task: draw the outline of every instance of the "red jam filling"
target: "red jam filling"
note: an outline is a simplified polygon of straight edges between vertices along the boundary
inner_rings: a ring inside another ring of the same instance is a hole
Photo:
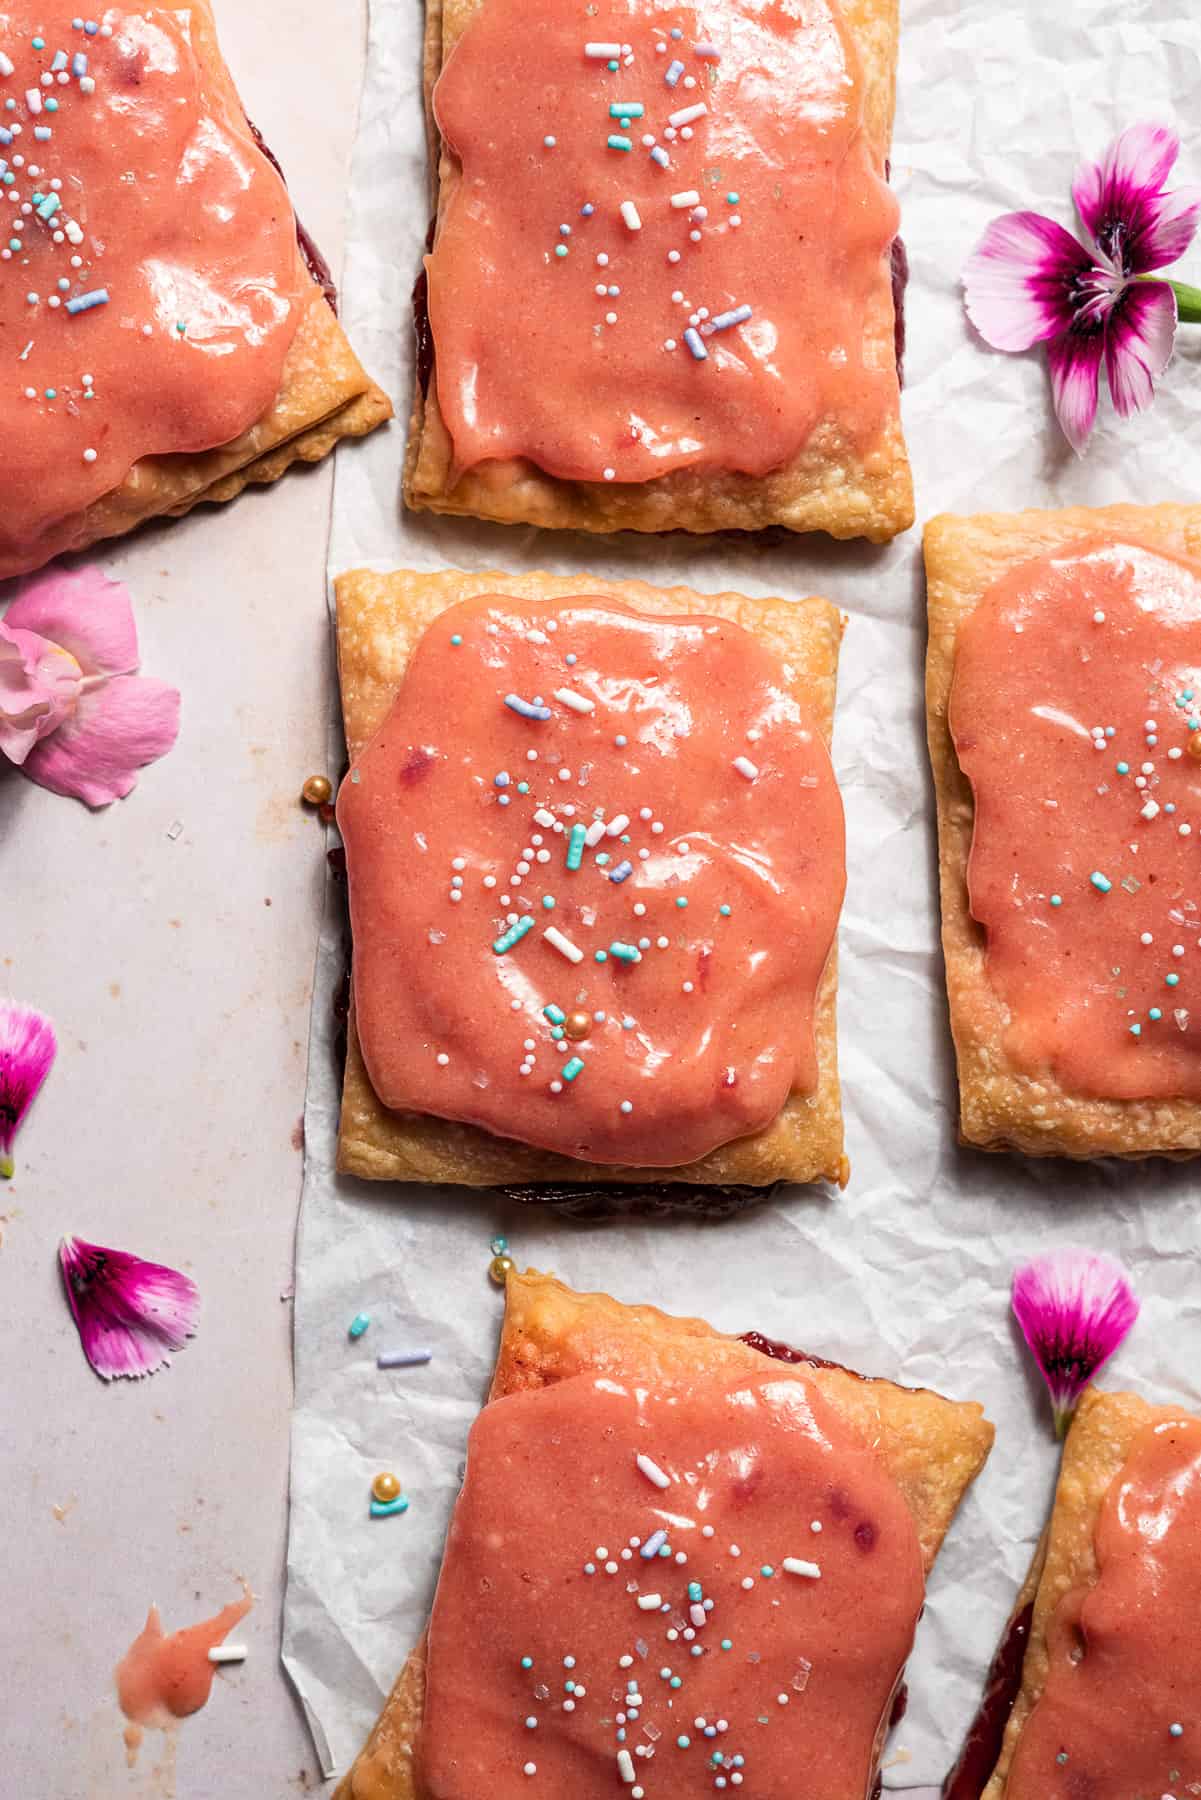
[[[794,697],[780,663],[744,628],[715,618],[639,614],[602,598],[535,603],[493,595],[442,612],[418,645],[391,713],[342,784],[337,807],[349,868],[356,1024],[370,1081],[386,1107],[470,1122],[498,1135],[607,1165],[678,1166],[771,1123],[792,1092],[810,1093],[817,1082],[813,1006],[836,926],[845,881],[842,807],[821,732]]]
[[[438,399],[460,471],[492,459],[525,458],[556,478],[640,483],[687,466],[763,475],[792,462],[821,427],[865,456],[897,413],[899,383],[890,332],[878,329],[892,286],[888,259],[899,216],[864,128],[864,83],[857,52],[836,0],[809,0],[804,7],[733,0],[714,8],[568,0],[487,0],[452,52],[433,96],[439,127],[463,168],[447,182],[436,244],[427,264]]]
[[[899,1491],[875,1456],[801,1375],[721,1377],[696,1389],[580,1376],[487,1405],[472,1429],[464,1487],[456,1507],[430,1625],[427,1692],[418,1758],[422,1793],[439,1800],[571,1795],[573,1800],[629,1793],[632,1800],[688,1800],[722,1787],[764,1800],[796,1800],[801,1769],[804,1791],[828,1800],[864,1800],[924,1599],[921,1555],[913,1522]]]
[[[1122,543],[1094,542],[1022,566],[997,583],[964,624],[959,637],[949,717],[959,761],[975,792],[975,824],[968,877],[972,915],[987,933],[987,969],[992,988],[1008,1010],[1005,1050],[1019,1067],[1036,1076],[1052,1071],[1065,1088],[1079,1095],[1120,1100],[1201,1096],[1201,568],[1180,559]]]

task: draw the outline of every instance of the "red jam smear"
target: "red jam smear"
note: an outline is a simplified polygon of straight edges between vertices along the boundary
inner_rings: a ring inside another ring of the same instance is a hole
[[[891,344],[882,356],[868,340],[868,317],[887,305],[898,210],[864,129],[864,85],[857,52],[836,0],[809,0],[803,8],[735,0],[709,10],[607,2],[586,9],[575,0],[488,0],[453,50],[433,95],[440,130],[462,164],[427,265],[438,400],[460,471],[493,459],[526,458],[556,478],[640,483],[687,466],[764,475],[793,461],[821,426],[832,423],[838,441],[868,455],[898,411],[898,378]],[[587,45],[626,45],[613,72]],[[704,114],[673,127],[672,115],[700,106]]]
[[[0,45],[15,71],[0,80],[0,98],[17,103],[1,113],[4,197],[18,250],[6,252],[0,288],[0,332],[10,351],[10,375],[0,394],[0,426],[22,448],[5,469],[6,501],[0,525],[0,573],[29,567],[71,544],[60,523],[121,483],[133,465],[147,455],[203,451],[231,441],[266,412],[279,391],[284,360],[314,287],[297,246],[295,221],[283,182],[259,149],[227,75],[206,61],[216,50],[208,16],[158,6],[103,11],[95,36],[73,27],[74,8],[60,3],[47,8],[11,7],[0,15]],[[71,313],[71,303],[104,292],[109,299]]]
[[[1010,1621],[991,1667],[979,1710],[970,1728],[958,1760],[943,1784],[941,1800],[980,1800],[1001,1756],[1006,1728],[1021,1687],[1024,1661],[1033,1619],[1033,1602],[1022,1608]]]
[[[1196,1621],[1196,1596],[1201,1573],[1201,1422],[1187,1415],[1163,1418],[1143,1429],[1104,1501],[1095,1537],[1099,1576],[1093,1588],[1066,1594],[1053,1615],[1048,1632],[1049,1669],[1046,1686],[1020,1737],[1005,1789],[1006,1800],[1128,1800],[1142,1795],[1173,1800],[1201,1791],[1201,1640]]]
[[[1052,1070],[1062,1086],[1078,1095],[1123,1100],[1201,1097],[1201,764],[1201,592],[1201,565],[1129,544],[1097,540],[1024,565],[999,581],[962,626],[948,717],[959,761],[975,792],[975,824],[968,876],[972,916],[986,929],[989,982],[1009,1012],[1005,1049],[1019,1067],[1039,1077]]]
[[[472,1428],[464,1487],[456,1507],[431,1620],[424,1721],[417,1751],[421,1791],[445,1800],[548,1794],[582,1800],[644,1789],[648,1800],[687,1800],[713,1789],[718,1776],[759,1800],[795,1800],[800,1768],[806,1792],[831,1800],[865,1800],[923,1602],[922,1562],[915,1527],[901,1494],[876,1457],[801,1375],[722,1377],[695,1389],[577,1376],[537,1392],[512,1395],[488,1405]],[[668,1483],[662,1488],[636,1465],[640,1453]],[[668,1554],[640,1554],[660,1531]],[[806,1565],[807,1574],[784,1568],[786,1557]],[[628,1754],[635,1787],[618,1759]]]
[[[842,806],[821,732],[791,694],[782,666],[747,630],[721,619],[640,614],[602,598],[538,603],[494,594],[442,612],[418,644],[393,709],[340,788],[337,811],[348,858],[356,1025],[373,1088],[387,1107],[473,1123],[495,1134],[599,1163],[676,1167],[771,1123],[792,1091],[811,1092],[818,1078],[812,1013],[846,884]],[[527,706],[540,699],[548,718],[528,718],[505,703],[510,694]],[[594,835],[572,870],[572,837]]]

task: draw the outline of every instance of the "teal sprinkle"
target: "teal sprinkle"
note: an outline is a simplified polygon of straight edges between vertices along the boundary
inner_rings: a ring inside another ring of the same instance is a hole
[[[57,389],[49,388],[45,390],[45,398],[52,400],[57,399]]]
[[[533,1659],[527,1655],[522,1657],[520,1663],[521,1668],[527,1670],[533,1667]]]
[[[604,867],[611,859],[610,853],[606,852],[601,852],[596,855],[595,860],[598,865]]]
[[[566,866],[569,871],[575,871],[580,868],[582,861],[586,835],[586,826],[576,823],[571,829],[566,856]]]
[[[407,1497],[402,1495],[389,1502],[380,1502],[373,1498],[370,1503],[370,1514],[374,1517],[382,1517],[402,1514],[408,1510],[410,1503]]]
[[[553,1003],[549,1003],[542,1009],[545,1017],[554,1025],[560,1025],[564,1023],[566,1016],[565,1012]]]
[[[583,1070],[585,1065],[582,1059],[578,1057],[572,1057],[562,1068],[561,1073],[564,1080],[568,1082],[573,1082]]]
[[[676,906],[682,909],[687,907],[688,902],[686,897],[681,896],[676,899]]]
[[[608,109],[610,118],[620,118],[624,121],[634,117],[641,118],[644,114],[645,108],[643,103],[637,102],[624,103],[618,102],[610,102]]]
[[[678,1676],[674,1676],[670,1679],[669,1686],[673,1689],[679,1689],[682,1685],[682,1679]]]
[[[542,905],[545,910],[553,910],[556,903],[553,896],[545,895],[542,899]]]
[[[568,245],[560,244],[555,247],[555,254],[557,258],[566,258],[568,254]]]
[[[512,948],[532,930],[535,922],[532,916],[524,915],[500,937],[494,940],[492,947],[495,954],[502,955]]]
[[[461,634],[452,634],[451,641],[452,646],[459,647],[463,641]]]
[[[564,1027],[556,1025],[552,1027],[551,1034],[553,1040],[560,1041],[565,1037]]]
[[[630,138],[616,134],[610,134],[607,139],[607,144],[609,148],[625,152],[632,151],[632,142]]]
[[[1162,1019],[1162,1012],[1160,1008],[1156,1007],[1152,1007],[1149,1011],[1148,1018],[1155,1023]]]
[[[1140,1023],[1135,1023],[1128,1028],[1131,1035],[1137,1038],[1141,1037],[1142,1028]]]
[[[669,1545],[665,1544],[659,1548],[658,1555],[662,1558],[670,1558],[673,1553]]]
[[[58,100],[52,97],[48,97],[44,102],[44,108],[46,112],[55,113],[58,109]]]
[[[726,198],[728,204],[736,206],[739,202],[739,193],[732,191],[727,193]]]
[[[35,51],[42,51],[45,47],[44,39],[39,36],[35,36],[31,41],[32,47]]]
[[[370,1316],[365,1313],[358,1313],[353,1319],[348,1329],[348,1335],[353,1340],[359,1339],[367,1329],[370,1323]]]
[[[619,66],[618,62],[614,60],[610,60],[606,65],[606,68],[611,72],[617,72]]]
[[[687,1749],[690,1745],[690,1738],[686,1735],[682,1734],[677,1737],[677,1746],[682,1749]]]
[[[774,1568],[770,1565],[763,1565],[760,1572],[762,1577],[767,1578],[771,1578],[774,1574]]]
[[[724,904],[719,907],[719,912],[722,917],[727,917],[731,916],[732,909],[729,904]]]
[[[1062,897],[1057,894],[1052,894],[1050,897],[1050,905],[1056,909],[1062,905]]]
[[[1165,978],[1165,983],[1170,987],[1175,987],[1179,984],[1180,976],[1174,973],[1169,973]]]
[[[600,964],[608,960],[608,954],[605,950],[599,949],[594,954],[594,960]]]
[[[1129,764],[1124,761],[1119,761],[1116,765],[1116,769],[1117,773],[1124,776],[1129,773]]]
[[[693,1645],[691,1648],[691,1654],[695,1657],[702,1656],[703,1652],[701,1645]]]
[[[699,1603],[703,1596],[700,1582],[693,1581],[688,1584],[687,1591],[690,1603]]]
[[[732,1640],[726,1638],[721,1640],[720,1648],[724,1651],[728,1651],[732,1649]]]
[[[529,783],[522,781],[517,784],[517,793],[524,795],[529,793]]]
[[[1092,885],[1102,894],[1107,894],[1111,891],[1112,883],[1101,871],[1093,871],[1089,878]]]

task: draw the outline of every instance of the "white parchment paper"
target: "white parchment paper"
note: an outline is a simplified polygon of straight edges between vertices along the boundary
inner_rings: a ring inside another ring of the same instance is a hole
[[[734,541],[600,540],[404,515],[399,498],[400,426],[339,459],[330,566],[544,568],[784,593],[825,592],[848,612],[834,752],[849,824],[849,884],[841,936],[840,1044],[852,1182],[841,1198],[804,1193],[726,1224],[577,1225],[450,1191],[408,1191],[339,1180],[332,1172],[338,1087],[331,1048],[331,995],[343,962],[338,908],[331,903],[320,950],[307,1109],[307,1162],[297,1268],[295,1417],[285,1654],[327,1770],[344,1768],[357,1750],[428,1610],[469,1426],[488,1381],[501,1305],[484,1277],[490,1236],[503,1229],[517,1257],[629,1300],[650,1300],[736,1330],[753,1327],[870,1371],[983,1401],[998,1427],[998,1445],[936,1565],[910,1671],[911,1701],[886,1779],[892,1787],[933,1788],[952,1761],[1046,1508],[1056,1465],[1046,1405],[1018,1349],[1006,1295],[1013,1262],[1057,1242],[1080,1241],[1121,1255],[1136,1275],[1145,1311],[1111,1376],[1157,1398],[1198,1400],[1197,1172],[1190,1167],[1074,1167],[965,1153],[954,1147],[955,1092],[938,944],[933,815],[922,714],[923,592],[917,531],[884,549],[800,539],[771,548]],[[1079,463],[1051,425],[1041,362],[992,354],[972,337],[962,314],[957,271],[995,212],[1030,205],[1068,222],[1073,164],[1140,116],[1175,122],[1186,140],[1180,179],[1201,181],[1201,137],[1196,132],[1201,13],[1182,0],[905,0],[894,171],[911,263],[904,410],[922,520],[939,511],[1199,497],[1189,446],[1201,443],[1200,334],[1186,332],[1152,415],[1121,428],[1107,410],[1088,460]],[[407,413],[411,380],[409,297],[427,226],[427,190],[419,70],[420,5],[376,0],[354,175],[344,314],[353,340]],[[405,1518],[367,1520],[367,1484],[380,1467],[397,1468],[413,1503]],[[435,1359],[426,1369],[377,1373],[378,1350],[428,1344]],[[352,1346],[346,1326],[360,1309],[373,1317],[368,1335]],[[331,695],[330,768],[341,766],[342,745]],[[1201,245],[1181,275],[1201,270]]]

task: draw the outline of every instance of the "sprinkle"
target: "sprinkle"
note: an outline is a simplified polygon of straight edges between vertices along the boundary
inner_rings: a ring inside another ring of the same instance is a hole
[[[352,1340],[356,1340],[362,1336],[370,1324],[370,1315],[363,1313],[359,1313],[353,1319],[348,1329],[348,1335]]]
[[[49,221],[60,208],[61,203],[57,193],[51,193],[43,199],[36,209],[38,217],[44,221]]]
[[[517,944],[533,929],[535,921],[531,915],[524,915],[501,936],[494,940],[492,947],[495,954],[502,955]]]
[[[1165,975],[1165,984],[1172,987],[1179,985],[1180,977],[1175,972]]]
[[[721,53],[714,44],[704,40],[693,45],[694,53],[700,59],[710,61],[720,61]]]
[[[1170,1735],[1174,1738],[1179,1738],[1183,1736],[1184,1729],[1181,1723],[1175,1722],[1170,1725],[1169,1729]]]
[[[640,1453],[636,1457],[636,1468],[659,1489],[665,1489],[671,1485],[671,1479],[649,1456]]]
[[[66,302],[65,310],[72,315],[84,312],[108,303],[110,298],[107,288],[100,288],[74,297]]]
[[[1102,894],[1108,894],[1112,887],[1112,883],[1101,871],[1093,871],[1089,878],[1092,885]]]
[[[207,1653],[207,1660],[213,1664],[220,1665],[241,1663],[246,1660],[248,1653],[247,1646],[239,1644],[222,1644],[209,1649]]]
[[[708,353],[697,331],[693,327],[688,327],[683,334],[684,341],[694,358],[699,361],[708,359]]]
[[[622,884],[633,871],[633,865],[628,860],[624,860],[609,872],[608,879],[615,884]]]
[[[659,1528],[650,1535],[640,1549],[640,1555],[643,1559],[650,1560],[657,1556],[660,1549],[667,1541],[667,1531],[663,1528]]]
[[[566,866],[569,871],[575,871],[580,868],[587,837],[587,828],[579,823],[572,825],[566,856]]]
[[[15,65],[7,55],[0,51],[0,76],[7,77],[12,75],[15,69]]]
[[[637,1604],[640,1610],[649,1611],[658,1610],[662,1603],[662,1598],[659,1593],[643,1594],[637,1597]]]
[[[574,1081],[583,1070],[585,1066],[583,1060],[578,1057],[572,1057],[561,1069],[562,1078],[569,1083]]]
[[[622,1747],[617,1754],[617,1764],[622,1780],[628,1784],[633,1784],[636,1778],[634,1766],[630,1752]]]
[[[618,134],[610,134],[607,138],[607,146],[611,149],[628,152],[633,148],[632,141],[629,137]]]
[[[556,689],[553,697],[577,714],[588,714],[595,710],[595,702],[567,688]],[[539,818],[540,823],[553,823],[553,817],[544,820]]]
[[[758,766],[747,757],[741,755],[733,760],[733,768],[749,781],[755,780],[759,772]]]
[[[552,716],[551,709],[543,705],[526,701],[516,694],[510,693],[504,697],[504,703],[506,707],[524,717],[539,720],[546,720]]]
[[[636,206],[632,200],[626,200],[621,203],[620,210],[622,219],[630,231],[639,231],[642,227],[642,222]]]
[[[543,139],[543,146],[549,149],[555,147],[557,140],[553,135],[546,135]]]
[[[707,114],[707,104],[700,102],[679,110],[669,116],[669,124],[677,129],[688,125]]]
[[[782,1567],[786,1572],[813,1580],[820,1579],[821,1573],[820,1567],[812,1562],[792,1557],[783,1558]]]
[[[587,58],[597,60],[607,60],[618,57],[621,52],[621,44],[602,42],[589,42],[584,45],[584,53]]]
[[[747,303],[714,316],[710,322],[713,331],[722,331],[744,322],[752,317],[752,309]]]
[[[554,1025],[562,1025],[566,1018],[565,1012],[552,1002],[543,1007],[543,1015]]]
[[[685,64],[676,58],[670,64],[665,72],[664,81],[667,86],[674,88],[685,71]]]
[[[370,1503],[370,1516],[375,1517],[382,1517],[402,1514],[408,1510],[410,1503],[407,1497],[402,1495],[389,1502],[381,1502],[373,1498]]]
[[[677,210],[687,210],[699,204],[701,195],[695,190],[684,190],[670,196],[670,205]]]
[[[88,56],[82,52],[76,52],[71,59],[71,72],[77,78],[85,76],[88,70]]]
[[[655,146],[650,149],[650,159],[659,166],[665,168],[670,167],[670,159],[668,153],[660,146]]]
[[[623,122],[633,118],[641,118],[644,114],[645,109],[642,102],[610,102],[608,109],[610,118],[620,118]]]
[[[42,110],[42,98],[39,90],[35,88],[27,90],[25,96],[27,107],[31,114],[40,114]]]
[[[377,1357],[377,1368],[384,1370],[398,1368],[422,1366],[432,1361],[432,1351],[428,1349],[417,1349],[415,1350],[389,1351],[381,1352]]]
[[[641,951],[635,946],[619,941],[614,941],[609,947],[609,952],[615,959],[628,964],[641,962]]]
[[[542,932],[543,939],[574,965],[583,960],[584,952],[576,946],[560,931],[555,927],[550,927]]]
[[[536,1773],[537,1765],[531,1761],[523,1764],[523,1773],[527,1776],[531,1776]]]

